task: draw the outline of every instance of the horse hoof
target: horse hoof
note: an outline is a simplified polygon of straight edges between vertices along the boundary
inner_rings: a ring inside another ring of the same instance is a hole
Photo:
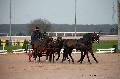
[[[80,63],[80,61],[77,61],[77,63]]]
[[[31,60],[28,61],[31,62]]]
[[[63,61],[60,62],[63,63]]]
[[[58,61],[58,59],[55,60]]]
[[[69,61],[70,61],[70,59],[66,59]]]
[[[69,59],[69,63],[70,65],[70,61]]]
[[[82,64],[82,62],[79,63]]]
[[[79,63],[81,61],[79,60],[76,62]]]
[[[74,60],[72,60],[73,65],[74,64]]]
[[[97,60],[96,63],[99,63]]]
[[[73,64],[75,63],[73,62],[72,62]]]
[[[91,63],[89,62],[89,64],[93,64]]]

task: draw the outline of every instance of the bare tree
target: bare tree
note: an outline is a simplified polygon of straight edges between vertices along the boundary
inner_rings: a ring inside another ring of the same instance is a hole
[[[31,22],[28,26],[28,32],[31,33],[34,28],[35,30],[36,25],[37,26],[39,27],[41,32],[46,32],[50,31],[51,27],[51,24],[48,20],[44,19],[40,19],[42,18],[38,19],[31,21]]]

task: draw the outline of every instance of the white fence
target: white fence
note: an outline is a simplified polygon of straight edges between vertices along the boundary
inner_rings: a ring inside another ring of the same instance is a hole
[[[58,37],[56,36],[60,36],[64,39],[77,39],[82,38],[83,34],[88,33],[94,33],[92,32],[76,32],[76,34],[75,36],[75,32],[47,32],[47,34],[51,36],[55,39]],[[118,40],[118,35],[100,35],[100,40]],[[26,40],[24,39],[28,40],[31,40],[31,37],[29,36],[11,36],[11,39],[14,40],[20,41],[21,40]],[[10,39],[10,36],[2,36],[1,38],[0,36],[1,39],[8,40]]]
[[[111,53],[115,52],[115,48],[109,48],[107,49],[97,49],[97,52],[95,53]]]
[[[108,49],[96,49],[98,50],[94,53],[113,53],[115,50],[115,48],[110,48]],[[12,53],[16,54],[21,53],[25,53],[26,52],[25,49],[15,49],[17,50],[12,50]],[[0,50],[0,54],[7,54],[7,50]],[[82,52],[75,50],[77,49],[73,49],[72,52],[74,54],[80,53]],[[64,49],[61,49],[60,53],[64,53]],[[34,50],[32,49],[28,49],[27,53],[28,52]]]
[[[52,37],[57,36],[55,37],[60,36],[64,36],[62,37],[71,36],[80,36],[86,33],[94,33],[92,32],[47,32],[48,36],[54,36]],[[97,31],[96,33],[98,33]]]

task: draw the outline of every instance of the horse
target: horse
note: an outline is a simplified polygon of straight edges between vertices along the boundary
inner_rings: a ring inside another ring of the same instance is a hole
[[[77,41],[76,46],[78,47],[76,49],[81,51],[81,56],[80,60],[78,60],[79,63],[80,61],[81,65],[84,58],[86,54],[87,55],[88,61],[90,64],[91,64],[88,54],[89,51],[96,62],[97,64],[98,62],[94,55],[92,48],[92,45],[96,40],[98,44],[100,42],[98,40],[100,39],[96,36],[99,36],[95,33],[88,33],[82,36],[84,37],[78,40]],[[84,53],[83,54],[83,52],[84,52]]]
[[[33,57],[36,62],[36,58],[39,57],[39,63],[40,61],[40,57],[42,57],[42,53],[45,52],[46,46],[46,42],[47,44],[46,40],[39,40],[34,42],[32,47],[34,52],[33,53]]]
[[[48,47],[48,44],[51,44],[48,42],[50,42],[52,38],[51,38],[47,36],[43,39],[34,41],[32,47],[33,51],[32,54],[35,61],[36,61],[36,58],[39,57],[39,63],[40,61],[40,57],[45,56],[42,54],[46,54],[45,57],[46,55],[46,60],[49,58],[47,57],[52,55],[50,54],[54,54],[50,52],[48,53],[49,52],[46,53],[46,51],[50,51]],[[31,56],[30,55],[30,57],[31,57]]]
[[[63,47],[63,41],[62,37],[57,37],[57,40],[54,41],[55,52],[59,55],[58,56],[56,60],[57,61],[58,61],[60,56],[60,52]]]
[[[49,60],[51,63],[52,57],[53,54],[53,64],[54,62],[54,58],[55,48],[54,44],[55,46],[53,38],[50,38],[48,44],[47,42],[46,55],[46,62],[48,60],[48,56],[49,56]]]
[[[68,56],[70,56],[70,59],[71,57],[73,64],[74,62],[74,60],[71,54],[73,49],[75,48],[76,40],[69,39],[65,40],[64,41],[63,45],[64,49],[63,54],[62,64],[64,60],[65,62],[66,59],[66,57],[70,64],[70,60]]]
[[[84,37],[77,40],[72,40],[68,39],[70,40],[67,39],[64,43],[64,50],[62,62],[66,60],[67,57],[68,60],[70,64],[70,61],[68,55],[69,55],[72,60],[73,64],[74,62],[74,60],[71,54],[73,49],[74,48],[78,50],[80,50],[81,54],[81,56],[80,60],[77,61],[81,63],[82,63],[83,59],[84,59],[85,55],[87,55],[88,61],[90,64],[91,64],[88,54],[89,51],[96,62],[97,64],[98,62],[93,53],[92,47],[92,43],[94,43],[96,41],[99,43],[97,40],[99,40],[99,38],[97,38],[97,34],[96,33],[92,34],[94,33],[88,33],[82,36]]]

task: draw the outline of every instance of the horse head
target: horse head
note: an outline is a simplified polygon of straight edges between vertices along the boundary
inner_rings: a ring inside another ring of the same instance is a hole
[[[93,34],[92,32],[92,37],[93,43],[95,40],[98,44],[99,42],[99,36],[100,38],[99,34],[98,34],[94,32]]]

